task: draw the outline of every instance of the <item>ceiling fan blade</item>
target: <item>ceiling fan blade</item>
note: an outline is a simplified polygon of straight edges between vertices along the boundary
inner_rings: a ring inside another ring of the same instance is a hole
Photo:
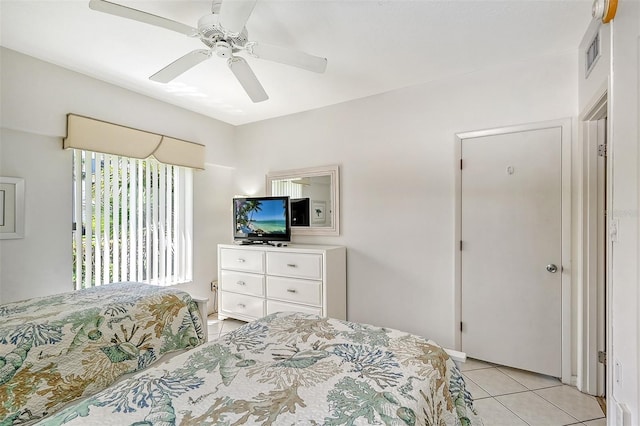
[[[148,78],[151,80],[162,83],[167,83],[203,61],[207,59],[211,56],[211,51],[206,49],[197,49],[181,57]]]
[[[297,67],[318,73],[323,73],[326,69],[328,59],[311,55],[300,51],[266,44],[261,44],[257,42],[252,42],[247,44],[247,52],[254,57]]]
[[[103,0],[90,0],[89,7],[94,10],[134,20],[156,26],[164,28],[184,34],[188,36],[195,36],[199,33],[197,29],[179,22],[148,13],[121,5]]]
[[[248,95],[254,103],[265,101],[269,98],[264,89],[244,58],[238,57],[232,57],[228,59],[227,64]]]
[[[229,36],[234,37],[241,33],[245,25],[255,6],[257,0],[223,0],[221,5],[218,24],[228,37]]]

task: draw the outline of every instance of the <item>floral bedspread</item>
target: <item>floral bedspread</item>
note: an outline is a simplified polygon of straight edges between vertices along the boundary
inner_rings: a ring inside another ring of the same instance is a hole
[[[121,375],[146,368],[168,352],[197,346],[205,341],[202,319],[195,303],[187,293],[169,288],[136,283],[118,283],[84,290],[0,305],[0,425],[14,425],[32,422],[54,412],[71,401],[93,394],[109,386]]]
[[[80,425],[235,425],[248,424],[271,425],[356,425],[371,424],[405,426],[410,425],[481,425],[482,421],[476,414],[462,376],[446,353],[432,341],[399,331],[296,313],[276,313],[247,324],[224,336],[137,374],[42,421],[41,425],[75,424]]]

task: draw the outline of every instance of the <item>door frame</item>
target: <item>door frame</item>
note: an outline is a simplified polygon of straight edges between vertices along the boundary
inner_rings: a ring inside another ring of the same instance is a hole
[[[572,280],[571,251],[571,167],[572,123],[570,118],[563,119],[532,123],[482,130],[457,133],[455,137],[455,164],[454,239],[454,332],[456,349],[461,350],[462,344],[462,334],[460,328],[462,317],[462,290],[461,253],[460,249],[462,218],[461,156],[462,150],[462,141],[467,139],[551,128],[561,128],[561,135],[562,198],[561,205],[562,225],[561,246],[562,263],[561,285],[562,299],[561,304],[562,308],[561,317],[562,322],[561,363],[561,382],[572,385],[571,364],[571,284]]]
[[[611,331],[608,329],[611,323],[610,313],[611,289],[610,281],[611,239],[608,231],[604,243],[600,245],[597,236],[598,230],[597,223],[602,219],[598,214],[596,194],[599,189],[597,157],[598,132],[595,122],[609,116],[607,87],[603,87],[579,117],[580,131],[581,162],[582,166],[581,178],[580,243],[577,249],[577,258],[580,263],[580,273],[581,277],[578,288],[577,356],[577,387],[580,391],[593,395],[608,395],[608,376],[605,383],[605,372],[608,367],[601,366],[598,361],[598,351],[601,337],[600,333],[604,332],[606,337],[604,347],[606,354],[610,355],[610,341]],[[612,167],[610,156],[605,157],[606,166],[605,211],[611,211],[612,181],[611,177]],[[601,282],[598,272],[599,267],[605,267],[605,282]],[[606,246],[606,254],[604,265],[598,265]],[[604,139],[610,140],[609,125]],[[604,301],[599,297],[603,292],[602,285],[605,290]]]

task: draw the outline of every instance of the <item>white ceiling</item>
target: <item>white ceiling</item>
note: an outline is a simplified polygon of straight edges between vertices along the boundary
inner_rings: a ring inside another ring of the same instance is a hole
[[[246,25],[251,40],[292,48],[328,58],[327,72],[320,74],[245,56],[271,99],[253,105],[222,59],[214,56],[166,85],[150,81],[148,77],[187,52],[205,47],[200,41],[165,29],[91,10],[87,0],[0,0],[0,45],[232,124],[237,125],[308,110],[443,78],[576,49],[591,19],[591,0],[507,0],[503,1],[367,0],[259,0]],[[197,27],[197,18],[210,12],[211,1],[163,0],[136,1],[109,0]]]

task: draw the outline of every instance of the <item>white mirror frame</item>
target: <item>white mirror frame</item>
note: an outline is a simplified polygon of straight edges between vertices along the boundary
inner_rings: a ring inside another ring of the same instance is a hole
[[[326,166],[280,171],[269,172],[266,177],[266,192],[268,196],[272,195],[272,181],[276,180],[320,176],[330,176],[331,180],[331,189],[330,194],[331,200],[331,226],[321,227],[291,227],[292,235],[332,236],[339,236],[339,224],[340,210],[339,201],[340,197],[339,184],[339,165]]]

